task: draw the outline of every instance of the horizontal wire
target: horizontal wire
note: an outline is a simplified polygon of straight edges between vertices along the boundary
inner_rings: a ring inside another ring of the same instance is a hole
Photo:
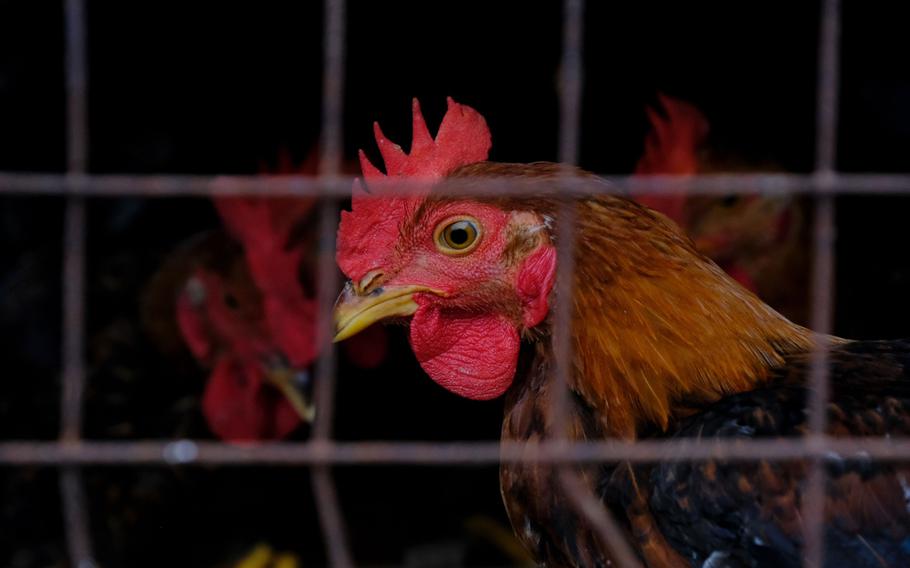
[[[324,197],[350,197],[354,176],[241,176],[44,174],[0,172],[0,194],[11,194],[160,197],[209,197],[215,195],[242,195]],[[712,195],[751,194],[781,195],[792,194],[910,194],[910,174],[852,174],[823,172],[818,174],[709,174],[689,176],[603,176],[606,184],[593,184],[587,179],[561,177],[558,186],[578,196],[597,194],[644,195],[679,193]],[[519,195],[539,191],[554,184],[531,178],[482,177],[483,184],[466,177],[447,182],[446,189],[457,195]],[[383,195],[406,194],[425,190],[427,182],[399,180],[386,181],[370,181],[370,187],[380,188]]]
[[[469,442],[341,442],[319,441],[299,443],[274,443],[239,445],[199,440],[115,442],[91,441],[78,442],[22,441],[0,443],[0,466],[133,465],[231,465],[242,466],[269,465],[334,465],[345,466],[368,465],[494,465],[502,462],[590,463],[611,463],[625,461],[638,463],[699,461],[707,459],[744,462],[760,460],[775,461],[818,459],[829,461],[855,460],[910,461],[910,438],[838,438],[814,436],[805,438],[731,440],[651,439],[634,442],[613,441],[568,443],[558,442],[531,443]]]

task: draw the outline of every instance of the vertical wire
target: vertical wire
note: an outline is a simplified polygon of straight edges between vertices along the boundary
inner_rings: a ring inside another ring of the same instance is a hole
[[[585,0],[564,0],[563,6],[562,55],[560,65],[559,101],[560,117],[559,159],[561,163],[574,165],[578,162],[583,81],[583,68],[584,18]]]
[[[553,341],[555,365],[552,411],[557,440],[567,444],[570,402],[569,388],[573,367],[573,336],[572,332],[575,255],[578,214],[571,168],[566,168],[564,190],[558,213],[557,246],[558,270],[557,275]],[[560,70],[560,117],[559,162],[572,166],[578,163],[583,84],[584,0],[565,0],[563,6],[563,40]],[[622,530],[610,512],[575,470],[567,467],[559,467],[557,476],[569,502],[579,516],[585,519],[615,562],[624,567],[637,568],[640,564]]]
[[[67,443],[79,443],[81,434],[85,374],[84,353],[85,315],[85,275],[86,205],[82,196],[69,196],[66,201],[63,234],[62,294],[63,324],[62,342],[61,439]],[[84,174],[87,169],[88,157],[87,74],[85,4],[83,0],[64,0],[65,44],[64,62],[66,94],[66,107],[67,173],[72,176]],[[91,568],[94,564],[85,492],[80,469],[76,467],[61,468],[59,480],[68,553],[72,564],[79,568]]]
[[[828,361],[828,347],[825,337],[832,331],[833,311],[833,285],[835,258],[835,199],[829,192],[836,165],[839,82],[840,32],[840,0],[823,0],[819,31],[815,175],[817,180],[815,199],[813,241],[814,258],[812,278],[812,327],[816,333],[809,380],[809,442],[814,443],[825,435],[827,428],[827,409],[829,398],[830,381]],[[819,568],[824,565],[825,547],[825,489],[827,478],[823,460],[815,459],[812,464],[803,509],[805,536],[804,567]]]
[[[571,378],[572,344],[572,314],[574,279],[575,232],[577,221],[576,203],[571,194],[571,168],[566,168],[565,178],[569,183],[563,185],[563,194],[558,211],[556,303],[554,317],[553,347],[555,359],[553,414],[558,436],[563,439],[566,435],[568,406],[568,390]],[[583,26],[584,0],[563,0],[563,33],[562,56],[560,64],[559,105],[559,160],[562,164],[575,165],[578,161],[583,72]]]
[[[567,432],[568,392],[572,370],[572,322],[573,310],[575,237],[577,220],[576,202],[572,195],[571,168],[567,167],[564,176],[561,199],[558,214],[557,239],[557,264],[556,301],[553,330],[553,347],[555,359],[555,385],[552,409],[558,437],[563,440]],[[563,42],[560,69],[560,106],[559,161],[567,166],[577,164],[583,75],[583,24],[584,0],[564,0]]]
[[[331,444],[334,410],[334,393],[336,373],[334,345],[332,341],[332,309],[338,281],[334,259],[335,253],[335,227],[338,217],[338,206],[333,198],[325,198],[320,202],[318,274],[318,340],[320,349],[314,391],[316,414],[313,430],[314,443]],[[326,0],[324,4],[324,58],[320,155],[320,175],[333,180],[339,174],[343,149],[343,134],[345,31],[345,0]],[[345,525],[331,469],[327,466],[315,466],[312,470],[312,484],[330,565],[343,568],[353,566]]]
[[[82,398],[84,383],[84,305],[85,209],[84,197],[72,196],[66,198],[63,241],[63,368],[63,386],[61,403],[62,437],[67,440],[77,440],[80,436],[82,413]],[[70,175],[85,174],[87,162],[87,128],[85,38],[84,6],[81,0],[66,0],[66,57],[65,61],[67,102],[67,170]]]
[[[63,517],[68,553],[72,565],[76,568],[94,568],[96,564],[93,556],[86,499],[81,472],[77,467],[64,467],[60,472],[60,489],[63,501]]]
[[[332,437],[334,410],[334,395],[336,368],[334,344],[332,340],[333,318],[333,306],[339,284],[335,259],[335,232],[340,209],[332,198],[326,198],[321,201],[318,225],[317,298],[317,311],[319,353],[314,391],[314,403],[316,410],[312,436],[314,440],[325,441]]]

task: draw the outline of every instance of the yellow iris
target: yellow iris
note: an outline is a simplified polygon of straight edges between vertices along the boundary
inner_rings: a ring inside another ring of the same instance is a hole
[[[442,223],[437,231],[436,241],[440,251],[449,254],[463,254],[472,250],[479,240],[480,232],[479,225],[474,219],[468,218],[460,218]]]

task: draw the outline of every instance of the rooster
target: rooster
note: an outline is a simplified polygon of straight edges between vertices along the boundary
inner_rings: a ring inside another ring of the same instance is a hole
[[[698,250],[708,256],[740,283],[793,321],[806,324],[808,317],[808,233],[807,210],[802,200],[793,195],[771,196],[756,195],[697,196],[677,195],[641,195],[637,201],[668,216],[682,227],[695,242]],[[636,167],[635,175],[673,174],[678,175],[748,171],[750,166],[720,155],[706,145],[709,129],[707,119],[696,107],[684,101],[662,94],[657,96],[664,113],[650,107],[646,110],[651,129],[645,140],[645,150]],[[761,169],[774,169],[764,164]]]
[[[287,350],[276,340],[265,310],[265,294],[257,286],[246,259],[243,247],[223,232],[211,231],[191,239],[168,257],[148,286],[143,303],[144,325],[163,353],[174,356],[187,349],[200,364],[211,369],[202,398],[202,412],[211,431],[220,438],[230,441],[248,441],[283,438],[314,415],[307,396],[310,385],[309,365],[315,360],[315,342],[311,339],[295,352]],[[296,337],[312,332],[313,315],[304,309],[306,319],[298,320]],[[296,271],[289,262],[282,272]]]
[[[675,438],[776,438],[802,435],[806,430],[807,379],[814,334],[777,313],[704,256],[669,218],[633,201],[611,194],[597,177],[575,170],[575,181],[590,190],[576,202],[575,259],[572,329],[555,328],[551,312],[557,262],[554,239],[560,222],[558,189],[568,167],[550,163],[516,164],[486,162],[492,138],[481,114],[451,100],[434,141],[414,101],[412,146],[408,154],[374,128],[386,175],[361,155],[364,175],[374,194],[355,183],[352,211],[342,213],[336,261],[349,279],[336,304],[336,340],[343,340],[381,319],[408,320],[411,348],[430,379],[460,396],[482,400],[506,395],[502,440],[527,445],[565,435],[571,440]],[[696,464],[672,461],[641,467],[614,463],[583,470],[590,490],[621,516],[630,543],[649,567],[798,566],[806,532],[799,509],[810,465],[804,461],[743,463],[715,460]],[[872,462],[858,456],[836,456],[829,466],[825,518],[826,566],[910,566],[910,514],[906,499],[910,466]],[[828,348],[832,388],[828,432],[834,436],[901,436],[910,433],[910,342],[848,341],[831,336],[820,339]],[[572,507],[553,466],[531,461],[501,465],[501,490],[514,530],[539,563],[548,566],[608,566],[616,561],[608,545],[597,540],[587,520]],[[554,346],[562,333],[571,333],[573,359],[570,367],[567,430],[557,429],[551,407],[557,386],[554,382]],[[446,189],[448,183],[482,188],[490,178],[533,181],[540,190],[521,197],[467,197]],[[427,189],[405,196],[381,198],[382,182],[406,177],[437,182]]]
[[[189,240],[165,261],[148,287],[143,309],[145,326],[165,353],[175,353],[187,347],[197,361],[211,370],[202,399],[202,411],[208,426],[218,437],[230,441],[253,441],[285,438],[302,424],[311,422],[316,411],[308,398],[312,388],[311,367],[316,359],[316,313],[312,279],[314,240],[313,198],[287,197],[214,197],[214,205],[226,230],[209,232]],[[376,327],[352,349],[351,361],[363,368],[375,367],[383,360],[387,340],[382,328]],[[296,168],[287,153],[280,154],[278,174],[314,174],[317,166],[316,152]],[[159,316],[163,313],[174,313],[173,318]]]

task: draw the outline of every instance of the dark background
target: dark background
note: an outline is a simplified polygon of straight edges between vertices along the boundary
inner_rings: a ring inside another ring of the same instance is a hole
[[[313,148],[319,133],[322,60],[322,2],[155,2],[92,2],[89,8],[90,171],[94,173],[257,173],[284,149],[301,161]],[[630,174],[641,151],[647,125],[644,109],[660,91],[691,101],[704,111],[712,125],[711,143],[752,162],[773,162],[785,171],[810,172],[813,163],[818,7],[814,2],[589,3],[586,14],[581,166],[603,174]],[[407,146],[410,137],[409,98],[419,97],[432,130],[443,114],[447,94],[485,114],[494,136],[492,159],[509,162],[556,159],[558,69],[562,22],[560,2],[378,2],[349,0],[344,140],[348,159],[361,147],[376,158],[370,124],[378,119],[389,137]],[[89,204],[87,436],[104,439],[209,437],[197,409],[205,374],[191,364],[176,365],[158,358],[138,323],[138,297],[163,258],[182,241],[219,223],[207,199],[91,199]],[[325,562],[306,469],[111,469],[86,471],[95,542],[103,566],[224,566],[258,540],[298,553],[306,567]],[[56,438],[59,371],[61,200],[54,197],[1,196],[0,215],[0,439]],[[507,562],[504,554],[466,528],[466,520],[478,514],[504,524],[495,468],[350,468],[338,470],[339,489],[358,563],[399,564],[423,551],[443,560],[465,548],[467,565]],[[838,168],[850,172],[903,172],[910,154],[910,73],[905,12],[888,5],[844,1]],[[0,1],[0,171],[61,172],[64,166],[63,20],[60,2]],[[903,197],[839,196],[835,332],[850,337],[910,337],[910,260],[906,222],[910,199]],[[502,404],[464,401],[437,388],[417,367],[400,330],[394,330],[391,359],[376,372],[355,371],[341,361],[336,431],[344,439],[497,439]],[[55,473],[47,470],[0,469],[0,566],[62,566],[64,547]]]

